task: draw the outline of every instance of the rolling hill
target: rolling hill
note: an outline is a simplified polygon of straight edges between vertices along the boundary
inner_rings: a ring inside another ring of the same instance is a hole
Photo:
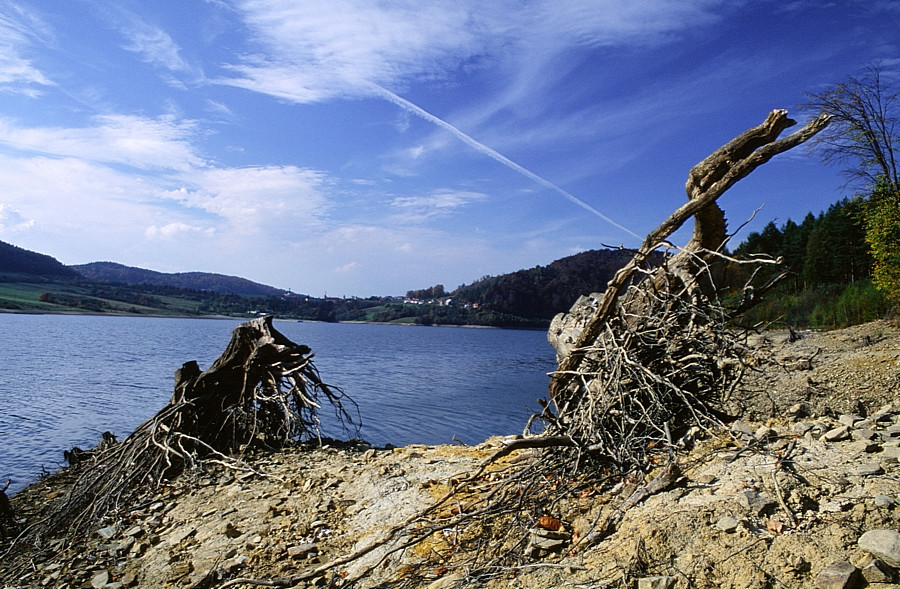
[[[70,266],[82,276],[91,280],[139,285],[143,284],[157,286],[164,286],[194,290],[209,291],[221,293],[254,296],[274,296],[285,294],[284,290],[251,281],[240,277],[204,272],[165,273],[133,267],[111,262],[95,262],[87,264]]]

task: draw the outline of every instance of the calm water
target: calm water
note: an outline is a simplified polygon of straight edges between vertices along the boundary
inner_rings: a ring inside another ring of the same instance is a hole
[[[193,359],[205,370],[223,351],[239,321],[220,320],[0,314],[0,486],[12,478],[11,491],[17,491],[36,479],[43,470],[53,471],[61,467],[63,449],[94,446],[107,429],[122,438],[165,405],[172,393],[174,369]],[[275,327],[293,341],[309,345],[315,353],[315,363],[326,383],[338,386],[358,403],[363,425],[360,436],[375,445],[420,443],[479,442],[492,435],[521,432],[531,412],[539,410],[536,398],[546,396],[547,373],[555,368],[554,355],[543,331],[523,331],[275,321]],[[327,424],[325,435],[346,439],[347,433]]]

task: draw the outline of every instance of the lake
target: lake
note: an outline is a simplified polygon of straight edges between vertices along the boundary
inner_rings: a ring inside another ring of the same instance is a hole
[[[62,451],[75,446],[86,448],[98,444],[102,431],[112,431],[121,439],[164,406],[172,394],[174,371],[187,361],[196,360],[204,370],[222,353],[238,320],[6,314],[0,313],[0,466],[0,487],[12,478],[11,493],[24,488],[44,472],[53,472],[63,465]],[[543,331],[275,321],[274,327],[294,342],[311,346],[322,381],[341,388],[358,404],[362,420],[361,438],[377,446],[410,444],[477,443],[493,435],[521,433],[531,413],[541,410],[536,399],[547,396],[548,373],[556,368],[554,353]],[[348,434],[327,421],[323,435],[347,440]],[[322,420],[333,412],[323,407]]]

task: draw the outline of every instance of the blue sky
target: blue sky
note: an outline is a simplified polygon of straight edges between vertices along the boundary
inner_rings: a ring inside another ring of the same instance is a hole
[[[795,111],[807,91],[818,91],[880,59],[889,73],[900,68],[900,3],[889,1],[840,2],[619,0],[447,1],[158,0],[8,0],[0,5],[0,239],[75,264],[106,260],[165,272],[202,271],[230,274],[316,296],[389,295],[442,283],[449,289],[482,277],[540,265],[583,250],[618,244],[633,247],[686,199],[683,188],[689,169],[721,144],[761,121],[775,107]],[[843,196],[841,176],[800,148],[764,165],[719,200],[734,230],[763,207],[742,233],[822,210]]]

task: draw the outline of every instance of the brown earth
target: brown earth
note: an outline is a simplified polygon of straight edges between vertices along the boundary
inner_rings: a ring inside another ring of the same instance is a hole
[[[622,485],[610,492],[575,495],[559,500],[552,515],[563,522],[554,549],[532,551],[529,557],[489,578],[473,579],[465,567],[434,566],[415,585],[437,589],[467,586],[499,588],[528,587],[790,587],[893,587],[898,568],[872,566],[872,556],[856,544],[863,532],[878,529],[896,530],[900,521],[900,329],[884,321],[826,333],[808,333],[792,344],[783,333],[766,333],[754,343],[771,361],[756,365],[733,400],[745,413],[729,432],[699,432],[697,444],[677,455],[683,476],[674,488],[655,494],[626,512],[615,533],[586,551],[571,551],[572,539],[587,534],[595,520],[619,506],[635,484]],[[435,502],[455,482],[471,474],[511,438],[496,437],[476,446],[415,446],[381,449],[345,444],[254,454],[244,472],[215,467],[187,474],[169,486],[147,494],[115,518],[98,524],[94,533],[71,543],[49,540],[38,546],[23,546],[8,539],[0,543],[0,582],[5,587],[221,587],[236,576],[279,587],[278,580],[293,577],[359,549]],[[391,542],[358,559],[293,584],[298,587],[337,586],[360,575],[359,586],[371,587],[406,576],[410,563],[453,546],[458,529],[447,528],[425,543],[387,555]],[[11,501],[21,529],[38,521],[47,503],[62,493],[72,473],[62,471],[15,495]],[[493,465],[482,477],[486,488],[506,469],[535,451],[521,449]],[[847,560],[859,580],[827,585],[823,569]],[[220,580],[207,574],[219,570]]]

